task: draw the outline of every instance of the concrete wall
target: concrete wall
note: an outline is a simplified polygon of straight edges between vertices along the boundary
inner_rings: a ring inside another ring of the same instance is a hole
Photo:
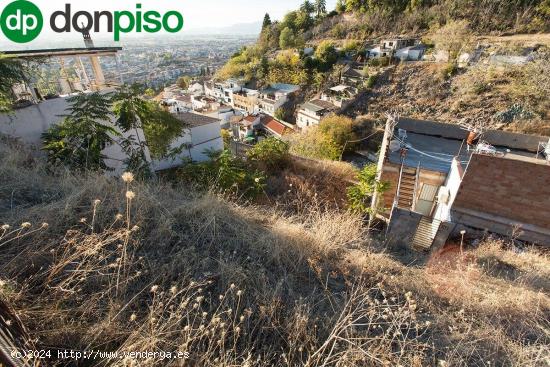
[[[453,159],[450,172],[444,185],[449,195],[449,198],[447,202],[439,202],[434,213],[434,218],[443,221],[451,221],[451,208],[458,193],[461,183],[464,172],[460,162],[456,159]]]
[[[388,228],[386,239],[388,246],[395,249],[402,248],[409,249],[412,244],[418,226],[422,218],[421,214],[398,208],[394,208],[391,215],[391,221]]]
[[[550,169],[547,165],[491,156],[475,154],[472,158],[466,172],[451,211],[452,218],[454,222],[480,229],[486,229],[492,232],[510,235],[518,225],[525,234],[519,239],[550,245]]]
[[[164,170],[177,167],[189,162],[190,160],[198,162],[209,160],[208,151],[220,151],[224,149],[223,139],[221,136],[221,128],[218,122],[213,123],[199,126],[184,130],[184,135],[175,140],[170,146],[171,149],[182,149],[180,154],[174,157],[166,158],[159,160],[154,160],[152,164],[153,170]]]
[[[321,118],[314,113],[310,111],[302,109],[298,112],[297,119],[296,123],[298,127],[302,129],[306,129],[308,127],[316,125],[320,123]]]

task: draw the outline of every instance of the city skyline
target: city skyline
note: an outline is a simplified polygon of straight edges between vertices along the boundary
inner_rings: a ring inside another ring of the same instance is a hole
[[[141,1],[120,0],[116,2],[104,0],[97,0],[93,2],[84,2],[72,3],[72,14],[81,10],[90,12],[104,10],[112,11],[121,10],[136,11],[136,4],[141,4],[143,11],[150,10],[155,10],[162,13],[171,10],[179,11],[183,15],[185,23],[183,30],[173,36],[192,36],[201,32],[210,33],[231,32],[233,28],[238,33],[246,33],[249,29],[251,34],[258,29],[265,13],[269,13],[273,20],[281,19],[287,12],[297,9],[303,0],[282,0],[275,2],[252,0],[240,0],[228,1],[210,0],[194,1],[162,0],[153,2]],[[17,48],[35,48],[45,43],[51,43],[54,35],[62,42],[75,42],[81,39],[81,35],[74,31],[69,33],[55,34],[49,27],[49,18],[54,11],[63,10],[67,0],[32,0],[43,12],[45,26],[39,37],[34,41],[24,45],[18,45],[8,41],[4,36],[0,37],[0,49]],[[121,41],[143,37],[149,37],[151,34],[134,32],[123,35]],[[92,37],[102,40],[113,36],[104,31],[92,33]],[[335,7],[336,0],[327,0],[326,4],[328,12]],[[156,35],[169,35],[166,33],[160,32]]]

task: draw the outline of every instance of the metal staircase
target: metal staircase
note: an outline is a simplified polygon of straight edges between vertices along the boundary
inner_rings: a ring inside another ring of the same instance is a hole
[[[412,210],[414,205],[415,197],[415,193],[417,186],[417,169],[408,167],[402,166],[400,175],[400,179],[398,187],[397,200],[397,206],[403,209]]]
[[[441,222],[440,220],[423,217],[420,222],[417,228],[412,244],[412,248],[417,251],[425,251],[430,249],[433,243],[439,229]]]

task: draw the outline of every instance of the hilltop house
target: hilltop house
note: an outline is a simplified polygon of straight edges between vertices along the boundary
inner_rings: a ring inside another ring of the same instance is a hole
[[[547,184],[550,180],[550,149],[546,149],[547,157],[541,147],[550,147],[549,138],[493,130],[482,133],[467,130],[457,125],[407,119],[388,121],[378,164],[379,180],[390,183],[390,189],[373,199],[373,208],[378,210],[379,216],[389,221],[388,238],[390,245],[400,247],[411,247],[417,250],[430,250],[446,243],[447,239],[464,229],[471,233],[480,232],[490,232],[544,245],[550,245],[550,188]]]
[[[295,85],[279,83],[275,83],[266,88],[261,90],[258,102],[260,112],[273,116],[277,110],[282,107],[284,103],[288,101],[289,97],[300,90],[299,86]]]
[[[242,111],[249,114],[254,114],[258,112],[258,100],[259,92],[255,90],[243,89],[242,91],[233,93],[233,107]]]
[[[340,83],[358,88],[362,87],[365,79],[365,73],[361,70],[359,70],[351,66],[347,66],[343,69],[340,80]]]
[[[329,102],[339,108],[344,109],[350,105],[356,97],[358,92],[356,88],[350,86],[344,85],[339,85],[330,88],[324,92],[322,94],[320,99],[323,101]]]
[[[415,46],[419,41],[415,38],[394,38],[392,39],[385,39],[381,41],[380,45],[374,48],[368,50],[368,55],[370,58],[389,57],[394,57],[397,51],[405,48]]]
[[[318,125],[323,118],[329,114],[338,110],[339,108],[330,102],[322,100],[317,99],[305,103],[301,106],[298,112],[297,117],[297,126],[302,129],[305,129],[309,127],[314,125]]]

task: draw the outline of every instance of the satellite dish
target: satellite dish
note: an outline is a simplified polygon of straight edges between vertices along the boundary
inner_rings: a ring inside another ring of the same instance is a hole
[[[401,148],[401,143],[397,140],[392,140],[389,145],[389,148],[391,152],[396,152],[400,150]]]

